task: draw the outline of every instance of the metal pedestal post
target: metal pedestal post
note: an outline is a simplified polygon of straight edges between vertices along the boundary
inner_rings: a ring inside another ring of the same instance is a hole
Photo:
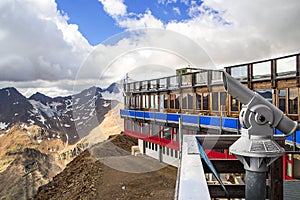
[[[266,172],[255,172],[247,170],[246,171],[246,176],[245,183],[246,185],[245,196],[247,200],[265,200],[266,198]]]
[[[283,155],[284,149],[279,146],[275,141],[269,138],[263,137],[253,136],[249,137],[243,133],[242,136],[230,147],[230,151],[243,163],[246,174],[245,184],[246,184],[245,196],[246,200],[262,200],[266,199],[266,174],[268,171],[269,165],[278,158]]]

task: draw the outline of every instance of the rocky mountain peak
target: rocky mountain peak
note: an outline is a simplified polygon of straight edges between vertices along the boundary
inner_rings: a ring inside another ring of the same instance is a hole
[[[120,84],[116,83],[112,83],[106,90],[107,91],[110,93],[119,93],[120,91]]]
[[[39,101],[44,104],[48,104],[47,103],[52,101],[54,100],[50,97],[43,94],[39,92],[37,92],[28,98],[30,99],[28,100],[34,100]]]

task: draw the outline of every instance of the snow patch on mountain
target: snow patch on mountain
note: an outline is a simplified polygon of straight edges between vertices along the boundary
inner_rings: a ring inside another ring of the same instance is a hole
[[[10,92],[7,88],[6,91],[8,93],[7,96],[10,96]]]
[[[41,116],[41,112],[39,111],[41,111],[46,114],[49,118],[51,118],[55,116],[54,111],[54,110],[38,101],[33,100],[29,100],[29,101],[33,107],[35,109],[31,111],[37,115],[42,119],[43,117]]]
[[[0,130],[6,130],[7,126],[8,128],[9,123],[1,122],[0,123]]]

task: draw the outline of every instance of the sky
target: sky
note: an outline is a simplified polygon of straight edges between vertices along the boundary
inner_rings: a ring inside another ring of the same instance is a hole
[[[21,0],[0,0],[0,88],[9,87],[15,87],[24,95],[29,96],[36,92],[40,92],[50,96],[65,96],[94,85],[106,87],[111,83],[119,80],[128,73],[135,79],[151,78],[170,73],[176,68],[190,64],[200,68],[224,66],[281,56],[300,52],[300,1],[296,0],[283,1],[279,0],[253,0],[249,1],[227,0],[205,0],[201,1],[189,0]]]

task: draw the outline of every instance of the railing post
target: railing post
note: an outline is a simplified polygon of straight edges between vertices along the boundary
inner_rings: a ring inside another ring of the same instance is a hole
[[[207,86],[209,91],[211,91],[211,89],[212,85],[211,87],[212,81],[212,71],[210,70],[206,71],[208,72],[207,75]]]
[[[297,83],[297,87],[300,87],[300,54],[299,54],[297,55],[296,56],[296,73]]]
[[[277,64],[277,60],[271,60],[271,85],[272,89],[275,89],[277,84],[276,80],[277,72],[276,66]]]
[[[247,76],[248,88],[251,89],[253,88],[252,82],[253,76],[253,64],[248,64],[247,67]]]

